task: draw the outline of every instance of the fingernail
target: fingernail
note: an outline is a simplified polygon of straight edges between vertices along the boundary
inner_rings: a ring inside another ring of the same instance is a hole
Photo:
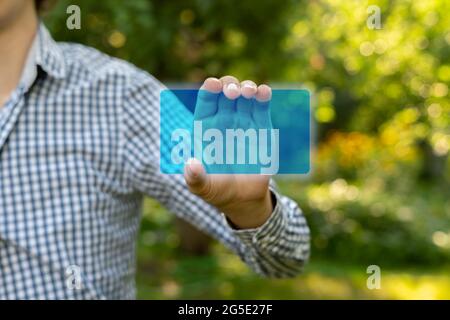
[[[243,86],[245,88],[249,88],[254,89],[257,87],[255,86],[254,85],[249,83],[245,83]]]
[[[200,164],[200,161],[195,158],[188,158],[188,160],[186,162],[187,165],[196,164]]]
[[[186,162],[185,164],[186,170],[189,176],[193,177],[194,179],[197,175],[191,170],[190,166],[197,163],[200,163],[197,159],[193,158],[189,158]]]
[[[231,91],[238,91],[238,88],[236,84],[235,83],[231,83],[227,85],[227,89]]]

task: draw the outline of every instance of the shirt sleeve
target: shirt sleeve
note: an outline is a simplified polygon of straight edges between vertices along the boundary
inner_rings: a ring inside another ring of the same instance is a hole
[[[120,154],[123,164],[124,177],[128,186],[137,192],[145,194],[157,200],[171,212],[220,241],[239,255],[244,262],[260,275],[271,277],[285,277],[294,276],[300,272],[309,257],[310,245],[309,229],[301,211],[294,201],[280,194],[272,183],[271,190],[276,200],[276,205],[270,217],[261,227],[253,229],[235,230],[218,210],[190,192],[182,175],[162,174],[159,168],[160,155],[159,118],[159,93],[164,87],[153,77],[145,73],[138,73],[123,94],[121,135],[122,139]],[[185,121],[193,122],[193,115],[179,101],[171,109],[171,121],[174,128]]]

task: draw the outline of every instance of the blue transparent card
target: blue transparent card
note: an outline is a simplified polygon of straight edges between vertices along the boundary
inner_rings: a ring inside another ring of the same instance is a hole
[[[188,158],[194,157],[203,163],[208,173],[219,174],[306,174],[310,171],[311,128],[310,123],[310,96],[308,90],[273,90],[270,103],[261,103],[253,99],[240,98],[233,101],[226,98],[223,94],[215,95],[203,90],[167,89],[160,92],[160,171],[166,174],[178,174],[183,173],[184,164]]]

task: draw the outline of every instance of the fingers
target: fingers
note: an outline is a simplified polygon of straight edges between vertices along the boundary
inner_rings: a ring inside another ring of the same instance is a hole
[[[223,85],[223,91],[226,97],[233,100],[237,98],[242,95],[244,97],[248,99],[252,98],[257,92],[257,88],[256,84],[252,81],[248,80],[243,81],[240,83],[238,79],[232,76],[225,76],[220,79]]]
[[[224,114],[229,114],[235,112],[245,115],[253,115],[257,121],[262,120],[266,120],[268,114],[269,106],[272,94],[271,88],[267,85],[263,84],[258,86],[252,80],[245,80],[241,82],[235,77],[227,75],[219,79],[215,78],[210,78],[206,79],[199,91],[197,107],[195,111],[196,119],[199,119],[213,115],[216,113]]]
[[[256,95],[255,96],[256,100],[260,103],[264,103],[262,104],[269,102],[272,96],[272,91],[270,87],[267,85],[263,84],[259,86],[258,86]]]
[[[212,77],[208,77],[204,82],[201,88],[199,89],[203,89],[209,91],[209,92],[217,94],[221,92],[223,87],[222,83],[219,79]]]
[[[237,78],[236,78],[232,76],[225,76],[219,79],[222,82],[224,95],[229,99],[234,100],[238,98],[240,96],[241,92],[240,84]]]
[[[236,99],[229,99],[223,92],[219,97],[218,102],[218,106],[217,113],[221,115],[231,115],[236,112]],[[228,120],[226,121],[231,121],[233,117],[228,117],[228,119],[226,118],[222,119],[223,121]],[[229,125],[232,123],[221,123],[224,125]]]
[[[237,111],[241,116],[240,120],[243,121],[245,120],[250,121],[252,112],[253,102],[252,98],[254,97],[257,92],[257,86],[254,82],[249,80],[241,81],[241,97],[237,101]]]
[[[249,80],[246,80],[241,82],[241,95],[245,98],[250,99],[254,97],[257,92],[257,86],[253,81]]]
[[[270,87],[264,84],[258,86],[257,91],[255,98],[253,112],[253,117],[255,121],[265,127],[271,127],[271,120],[269,107],[272,96],[272,91]]]
[[[210,184],[210,179],[200,161],[194,158],[190,158],[185,164],[184,173],[184,177],[190,191],[195,194],[202,197],[206,196],[209,192]]]
[[[209,116],[214,115],[217,111],[218,98],[222,90],[222,82],[216,78],[210,77],[205,80],[198,93],[198,98],[197,105],[195,109],[195,119],[202,119]]]
[[[241,95],[240,88],[240,84],[237,78],[230,76],[225,76],[220,78],[223,88],[223,94],[220,95],[218,103],[218,114],[230,114],[236,112],[236,107],[235,100]],[[221,123],[225,126],[231,125],[231,123]]]

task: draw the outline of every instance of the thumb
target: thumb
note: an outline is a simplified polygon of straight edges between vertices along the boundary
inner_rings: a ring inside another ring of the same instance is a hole
[[[203,197],[207,195],[209,191],[210,183],[209,178],[203,166],[200,161],[194,158],[187,159],[184,169],[184,177],[190,191],[195,194],[199,196]]]

